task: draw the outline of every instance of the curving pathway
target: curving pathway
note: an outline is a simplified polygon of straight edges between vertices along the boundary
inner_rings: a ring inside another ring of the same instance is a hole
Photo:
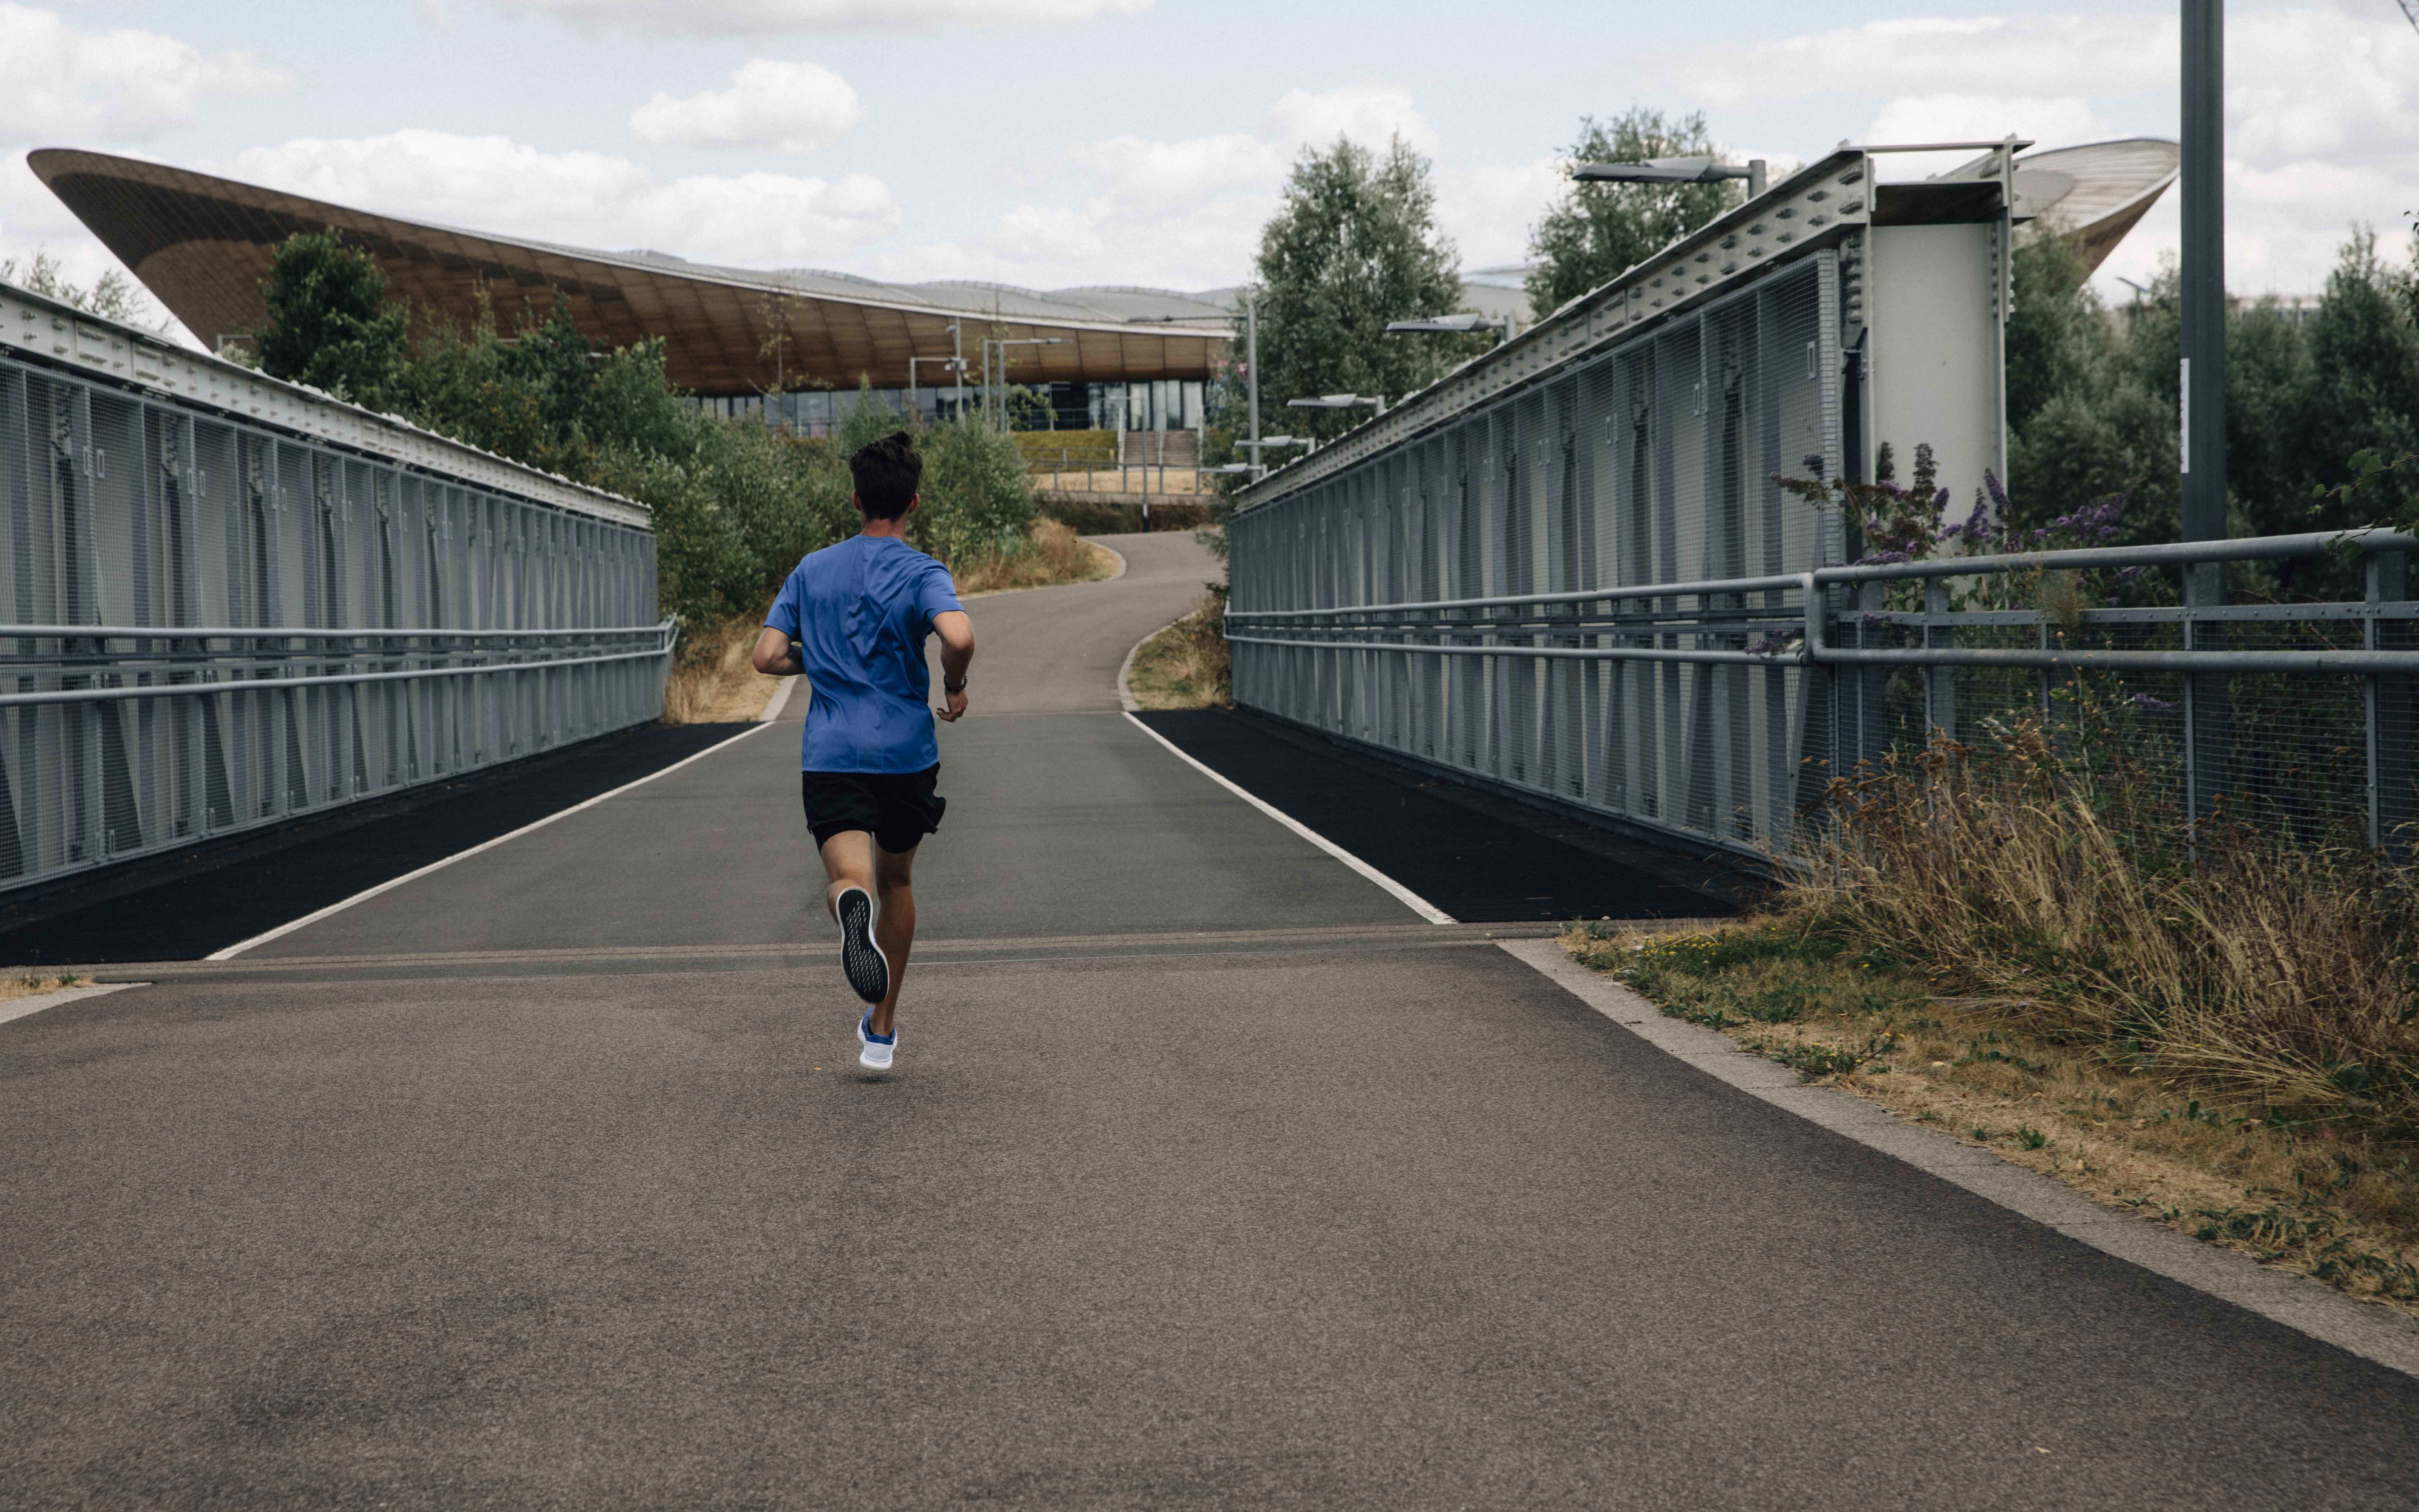
[[[1186,609],[1213,567],[1181,535],[1118,539],[1132,565],[1119,580],[978,600],[978,715],[942,734],[949,817],[921,870],[926,918],[896,1078],[861,1082],[794,795],[794,724],[752,736],[655,782],[216,965],[0,1025],[0,1505],[15,1507],[904,1507],[2348,1508],[2411,1505],[2419,1383],[2125,1264],[1773,1107],[1652,1048],[1470,929],[1418,924],[1395,900],[1183,765],[1117,713],[1109,679],[1134,639]]]

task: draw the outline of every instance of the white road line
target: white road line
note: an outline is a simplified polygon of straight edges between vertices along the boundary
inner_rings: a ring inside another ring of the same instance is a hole
[[[759,723],[770,723],[776,721],[785,707],[798,680],[798,676],[793,675],[782,679],[764,708],[756,717]]]
[[[492,849],[654,781],[770,727],[769,723],[759,721],[744,731],[642,778],[364,890],[305,916],[207,955],[204,960],[223,962],[429,874]]]
[[[50,1008],[89,997],[104,995],[136,987],[151,985],[146,982],[124,982],[65,988],[0,1003],[0,1025],[24,1017]]]
[[[1431,924],[1452,924],[1458,921],[1394,879],[1191,756],[1129,711],[1124,717],[1187,764],[1388,892]]]
[[[1121,662],[1116,676],[1116,690],[1121,710],[1132,716],[1142,707],[1130,690],[1130,676],[1139,651],[1151,640],[1174,625],[1170,625],[1147,635],[1132,646]]]

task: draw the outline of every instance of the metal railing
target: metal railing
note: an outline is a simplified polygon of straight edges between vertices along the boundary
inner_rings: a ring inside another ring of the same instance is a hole
[[[1830,778],[1940,734],[1984,745],[2021,717],[2117,741],[2182,812],[2207,813],[2229,801],[2313,825],[2357,825],[2374,844],[2404,843],[2415,814],[2411,750],[2419,703],[2419,606],[2409,594],[2410,535],[2372,532],[1826,567],[1793,573],[1503,595],[1229,610],[1237,702],[1395,754],[1617,819],[1748,851],[1780,846]],[[2357,602],[2082,608],[2072,573],[2098,569],[2210,569],[2204,564],[2313,556],[2340,545],[2360,552],[2366,594]],[[1921,608],[1890,608],[1892,583],[1921,587]]]
[[[0,889],[13,888],[435,780],[657,717],[674,632],[655,612],[655,545],[643,508],[21,292],[0,288]]]

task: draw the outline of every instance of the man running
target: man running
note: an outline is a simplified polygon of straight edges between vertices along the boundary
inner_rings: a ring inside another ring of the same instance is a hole
[[[939,763],[932,715],[953,722],[965,713],[967,675],[976,644],[969,617],[960,606],[948,569],[903,540],[905,521],[917,506],[922,460],[902,430],[862,447],[849,459],[863,528],[856,536],[806,556],[780,589],[752,656],[756,671],[776,676],[806,674],[812,693],[802,741],[802,802],[829,878],[825,905],[842,931],[842,966],[851,986],[869,1008],[858,1024],[862,1068],[887,1072],[895,1061],[897,1002],[917,925],[911,865],[922,838],[937,829],[946,803],[935,792]],[[946,708],[932,709],[924,647],[928,632],[940,638]]]

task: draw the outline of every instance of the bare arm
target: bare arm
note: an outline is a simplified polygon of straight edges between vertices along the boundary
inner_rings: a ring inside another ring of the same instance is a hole
[[[752,664],[757,672],[784,677],[801,674],[803,667],[791,650],[792,642],[786,632],[768,626],[762,631],[752,655]]]
[[[949,610],[933,616],[933,630],[941,641],[940,658],[943,671],[946,707],[935,711],[943,720],[953,722],[963,715],[967,706],[966,683],[976,645],[970,616],[962,610]]]

